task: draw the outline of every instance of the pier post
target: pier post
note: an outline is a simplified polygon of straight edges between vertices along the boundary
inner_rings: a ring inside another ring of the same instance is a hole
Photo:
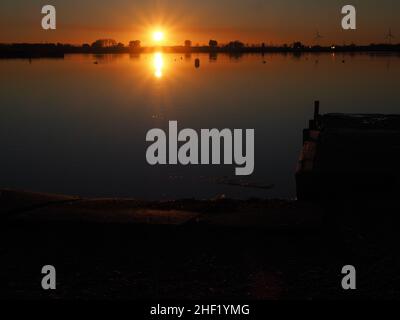
[[[319,115],[320,105],[320,101],[318,100],[317,99],[314,103],[314,127],[317,128],[318,128],[319,124]]]

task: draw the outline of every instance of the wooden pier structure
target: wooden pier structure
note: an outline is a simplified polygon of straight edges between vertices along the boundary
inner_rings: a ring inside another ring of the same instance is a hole
[[[299,200],[322,202],[341,201],[363,203],[377,202],[381,204],[396,203],[400,192],[400,115],[368,114],[349,114],[333,113],[321,115],[319,102],[315,101],[314,116],[309,123],[309,128],[303,131],[303,145],[296,173],[297,196]]]

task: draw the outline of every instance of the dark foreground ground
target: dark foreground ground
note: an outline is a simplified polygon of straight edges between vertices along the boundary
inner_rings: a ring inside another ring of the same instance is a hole
[[[399,221],[395,209],[318,206],[291,201],[269,200],[234,201],[230,200],[197,201],[191,200],[159,203],[112,199],[82,199],[71,197],[25,193],[3,190],[0,197],[1,220],[0,227],[0,298],[44,299],[48,298],[87,299],[160,299],[164,298],[205,299],[354,299],[368,298],[400,299]],[[41,267],[48,264],[55,265],[57,272],[57,291],[45,291],[41,289]],[[341,288],[341,267],[351,264],[357,268],[357,290],[349,292]]]

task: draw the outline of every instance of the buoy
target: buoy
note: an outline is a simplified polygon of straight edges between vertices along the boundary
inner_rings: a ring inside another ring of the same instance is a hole
[[[200,60],[201,59],[197,58],[195,60],[195,67],[198,68],[200,67]]]

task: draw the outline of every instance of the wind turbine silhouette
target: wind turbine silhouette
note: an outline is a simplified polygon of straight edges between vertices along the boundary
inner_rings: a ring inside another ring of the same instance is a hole
[[[320,39],[324,38],[323,37],[319,32],[317,29],[316,32],[314,39],[315,40],[318,45],[320,40]]]
[[[396,38],[395,37],[392,32],[391,28],[389,28],[389,30],[385,38],[389,40],[389,44],[393,43],[392,42],[392,39]]]

